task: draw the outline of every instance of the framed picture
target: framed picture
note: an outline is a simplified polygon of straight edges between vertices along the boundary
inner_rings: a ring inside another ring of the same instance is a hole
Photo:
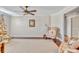
[[[35,27],[35,20],[34,19],[30,19],[29,22],[29,27]]]

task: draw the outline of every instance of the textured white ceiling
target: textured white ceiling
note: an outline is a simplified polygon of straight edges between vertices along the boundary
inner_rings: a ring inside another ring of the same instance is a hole
[[[49,15],[54,14],[60,11],[67,6],[29,6],[28,8],[29,10],[33,10],[33,9],[37,10],[37,12],[33,14],[38,15]],[[19,7],[21,6],[1,6],[1,8],[3,8],[7,9],[7,10],[15,13],[19,15],[23,15],[23,11],[22,13],[23,10]]]

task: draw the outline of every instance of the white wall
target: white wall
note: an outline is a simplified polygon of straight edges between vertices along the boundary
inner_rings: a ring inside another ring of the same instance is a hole
[[[35,36],[40,37],[41,37],[46,33],[47,29],[47,26],[46,28],[45,24],[49,25],[50,21],[49,23],[49,16],[13,16],[11,19],[11,36],[20,37],[20,36],[23,37],[37,37]],[[29,27],[29,19],[35,19],[36,22],[34,23],[36,23],[35,27]]]
[[[61,20],[60,19],[60,14],[55,15],[51,16],[51,26],[58,27],[60,27]]]

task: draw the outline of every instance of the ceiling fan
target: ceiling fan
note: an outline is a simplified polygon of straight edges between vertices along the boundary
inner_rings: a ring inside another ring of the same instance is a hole
[[[30,6],[26,6],[24,7],[20,6],[21,9],[23,9],[24,15],[30,14],[31,15],[36,15],[32,12],[36,12],[38,10],[28,10],[28,7]]]

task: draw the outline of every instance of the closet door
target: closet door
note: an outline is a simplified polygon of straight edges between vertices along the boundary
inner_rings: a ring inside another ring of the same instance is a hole
[[[70,29],[72,29],[71,33],[72,31],[72,36],[75,37],[79,37],[79,16],[76,16],[72,18],[72,23],[71,21],[72,25],[71,24],[72,28]]]

